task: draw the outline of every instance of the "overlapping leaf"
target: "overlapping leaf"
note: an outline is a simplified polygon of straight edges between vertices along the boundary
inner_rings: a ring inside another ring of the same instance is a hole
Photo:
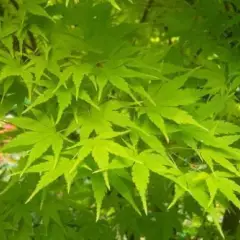
[[[51,146],[55,156],[55,166],[60,155],[63,145],[63,140],[61,135],[56,130],[54,126],[49,119],[45,117],[40,121],[25,117],[21,117],[12,119],[12,123],[21,128],[26,129],[33,130],[31,131],[27,131],[19,135],[14,139],[10,143],[4,147],[4,151],[8,151],[15,148],[23,146],[32,146],[25,169],[26,170],[30,166],[31,166],[33,162],[39,158],[40,158]]]

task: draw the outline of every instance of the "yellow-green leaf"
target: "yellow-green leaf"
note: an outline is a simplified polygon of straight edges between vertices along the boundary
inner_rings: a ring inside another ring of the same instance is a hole
[[[148,168],[144,165],[143,164],[135,163],[132,169],[132,174],[133,182],[134,182],[139,193],[142,201],[144,210],[146,215],[147,215],[147,203],[146,196],[147,188],[149,181],[149,172]]]
[[[96,200],[97,210],[96,220],[98,221],[100,216],[100,212],[103,200],[107,190],[104,182],[103,175],[102,177],[101,173],[95,173],[97,174],[92,174],[92,178],[91,176],[92,182],[92,186],[95,199]]]

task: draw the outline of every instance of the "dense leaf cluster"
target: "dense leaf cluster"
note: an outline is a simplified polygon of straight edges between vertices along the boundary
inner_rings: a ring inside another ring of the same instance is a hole
[[[4,132],[0,139],[12,138],[1,150],[5,154],[22,153],[15,166],[5,167],[2,173],[0,204],[0,240],[26,240],[123,239],[169,240],[180,239],[187,223],[198,219],[199,224],[190,235],[205,239],[219,239],[230,234],[235,240],[239,230],[236,224],[229,224],[226,213],[222,224],[221,209],[240,208],[239,162],[240,158],[240,118],[239,89],[240,85],[239,62],[239,2],[207,0],[196,1],[176,0],[167,1],[159,0],[108,1],[86,0],[77,1],[15,0],[2,0],[0,4],[0,116],[2,120],[17,127],[16,131]],[[15,117],[6,118],[9,113]],[[236,223],[240,216],[235,215]]]

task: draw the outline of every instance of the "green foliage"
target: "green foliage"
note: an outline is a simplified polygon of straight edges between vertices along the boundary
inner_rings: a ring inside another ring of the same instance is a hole
[[[0,5],[0,116],[3,122],[17,126],[14,131],[1,131],[0,141],[11,140],[0,149],[3,154],[21,154],[14,167],[10,164],[1,166],[0,199],[0,239],[12,240],[79,239],[138,239],[155,240],[186,239],[190,237],[206,239],[236,238],[239,230],[225,228],[219,218],[233,206],[240,208],[239,162],[240,158],[240,118],[239,19],[240,6],[238,2],[207,0],[196,1],[178,0],[165,1],[159,0],[135,0],[131,1],[105,0],[3,0]]]

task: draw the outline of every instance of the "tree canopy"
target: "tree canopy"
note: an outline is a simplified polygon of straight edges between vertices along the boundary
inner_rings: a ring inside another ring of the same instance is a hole
[[[0,114],[2,130],[0,130],[1,151],[0,214],[0,240],[124,240],[153,240],[202,239],[206,240],[239,239],[240,201],[240,139],[240,2],[236,0],[32,0],[0,0]]]

